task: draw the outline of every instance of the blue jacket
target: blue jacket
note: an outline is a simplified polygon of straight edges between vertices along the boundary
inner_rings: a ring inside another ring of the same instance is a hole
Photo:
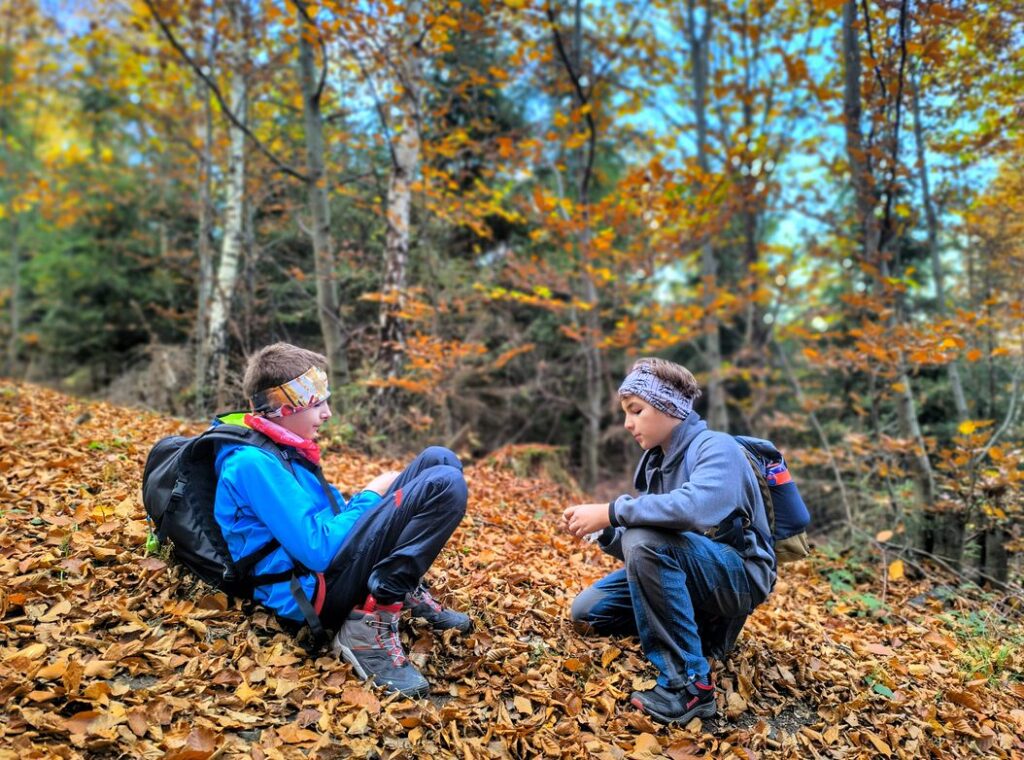
[[[334,486],[330,486],[341,509],[338,515],[333,514],[329,501],[315,474],[298,462],[294,466],[294,474],[272,453],[250,445],[221,445],[216,455],[215,467],[218,477],[214,508],[214,513],[233,558],[237,560],[258,550],[275,537],[281,546],[254,567],[255,574],[286,572],[292,569],[297,561],[313,572],[323,572],[345,542],[353,526],[362,514],[378,505],[382,497],[371,491],[362,491],[346,502]],[[255,588],[254,599],[285,618],[302,622],[303,616],[290,591],[288,582]],[[308,598],[313,599],[316,580],[314,574],[307,574],[299,580]]]
[[[615,533],[608,531],[599,543],[605,551],[621,558],[621,532],[629,526],[642,526],[710,534],[739,516],[743,524],[745,547],[741,553],[750,583],[762,600],[771,592],[776,579],[776,562],[770,538],[771,533],[757,479],[742,449],[730,435],[709,430],[707,424],[693,411],[683,423],[675,427],[666,452],[659,447],[646,451],[633,477],[638,496],[621,495],[610,505],[609,516]]]

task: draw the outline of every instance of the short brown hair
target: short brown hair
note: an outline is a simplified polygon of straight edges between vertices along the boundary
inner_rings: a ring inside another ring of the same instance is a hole
[[[680,392],[683,396],[692,400],[698,399],[702,394],[700,387],[694,375],[686,367],[658,357],[646,357],[636,360],[630,369],[630,373],[640,367],[644,367],[657,377],[670,385]]]
[[[243,393],[247,399],[259,392],[290,381],[314,367],[327,371],[329,367],[325,355],[284,342],[278,342],[262,348],[250,357],[247,363],[243,381]]]

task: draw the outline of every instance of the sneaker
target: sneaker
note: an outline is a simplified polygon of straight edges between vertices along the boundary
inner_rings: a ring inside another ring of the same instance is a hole
[[[426,619],[434,631],[440,631],[450,629],[455,629],[462,633],[467,633],[472,629],[473,625],[471,618],[466,614],[450,609],[442,607],[432,596],[425,585],[421,583],[416,589],[406,595],[405,602],[405,608],[410,610],[412,616]]]
[[[402,606],[400,602],[392,605],[383,606],[367,605],[372,609],[358,608],[352,611],[332,641],[332,652],[350,664],[358,677],[365,680],[371,676],[377,685],[389,691],[396,691],[408,697],[425,696],[429,691],[429,683],[407,658],[401,645],[398,633],[398,621]]]
[[[661,723],[676,723],[684,725],[695,717],[708,718],[715,716],[717,712],[714,681],[707,683],[696,681],[681,689],[671,689],[657,685],[653,689],[641,692],[635,692],[631,695],[630,702],[639,709]]]

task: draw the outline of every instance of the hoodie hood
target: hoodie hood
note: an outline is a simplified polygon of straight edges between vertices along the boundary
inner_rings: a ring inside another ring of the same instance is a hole
[[[663,454],[662,467],[666,469],[674,469],[681,461],[688,447],[698,435],[708,429],[708,425],[697,412],[692,411],[683,422],[674,428],[667,449]]]

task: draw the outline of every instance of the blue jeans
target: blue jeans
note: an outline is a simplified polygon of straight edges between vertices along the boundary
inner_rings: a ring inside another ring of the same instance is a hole
[[[733,645],[748,615],[761,599],[754,599],[741,556],[731,547],[714,541],[702,535],[636,527],[625,530],[622,539],[625,567],[610,574],[583,591],[572,604],[572,617],[581,628],[603,634],[635,634],[639,636],[645,654],[658,671],[658,684],[677,690],[694,680],[705,680],[710,670],[705,655],[724,656]]]
[[[326,628],[337,628],[352,609],[372,593],[381,605],[400,601],[415,588],[460,522],[466,510],[467,490],[459,458],[447,449],[435,446],[426,449],[412,461],[391,486],[376,507],[367,511],[354,525],[350,534],[324,574],[325,599],[320,616]]]

